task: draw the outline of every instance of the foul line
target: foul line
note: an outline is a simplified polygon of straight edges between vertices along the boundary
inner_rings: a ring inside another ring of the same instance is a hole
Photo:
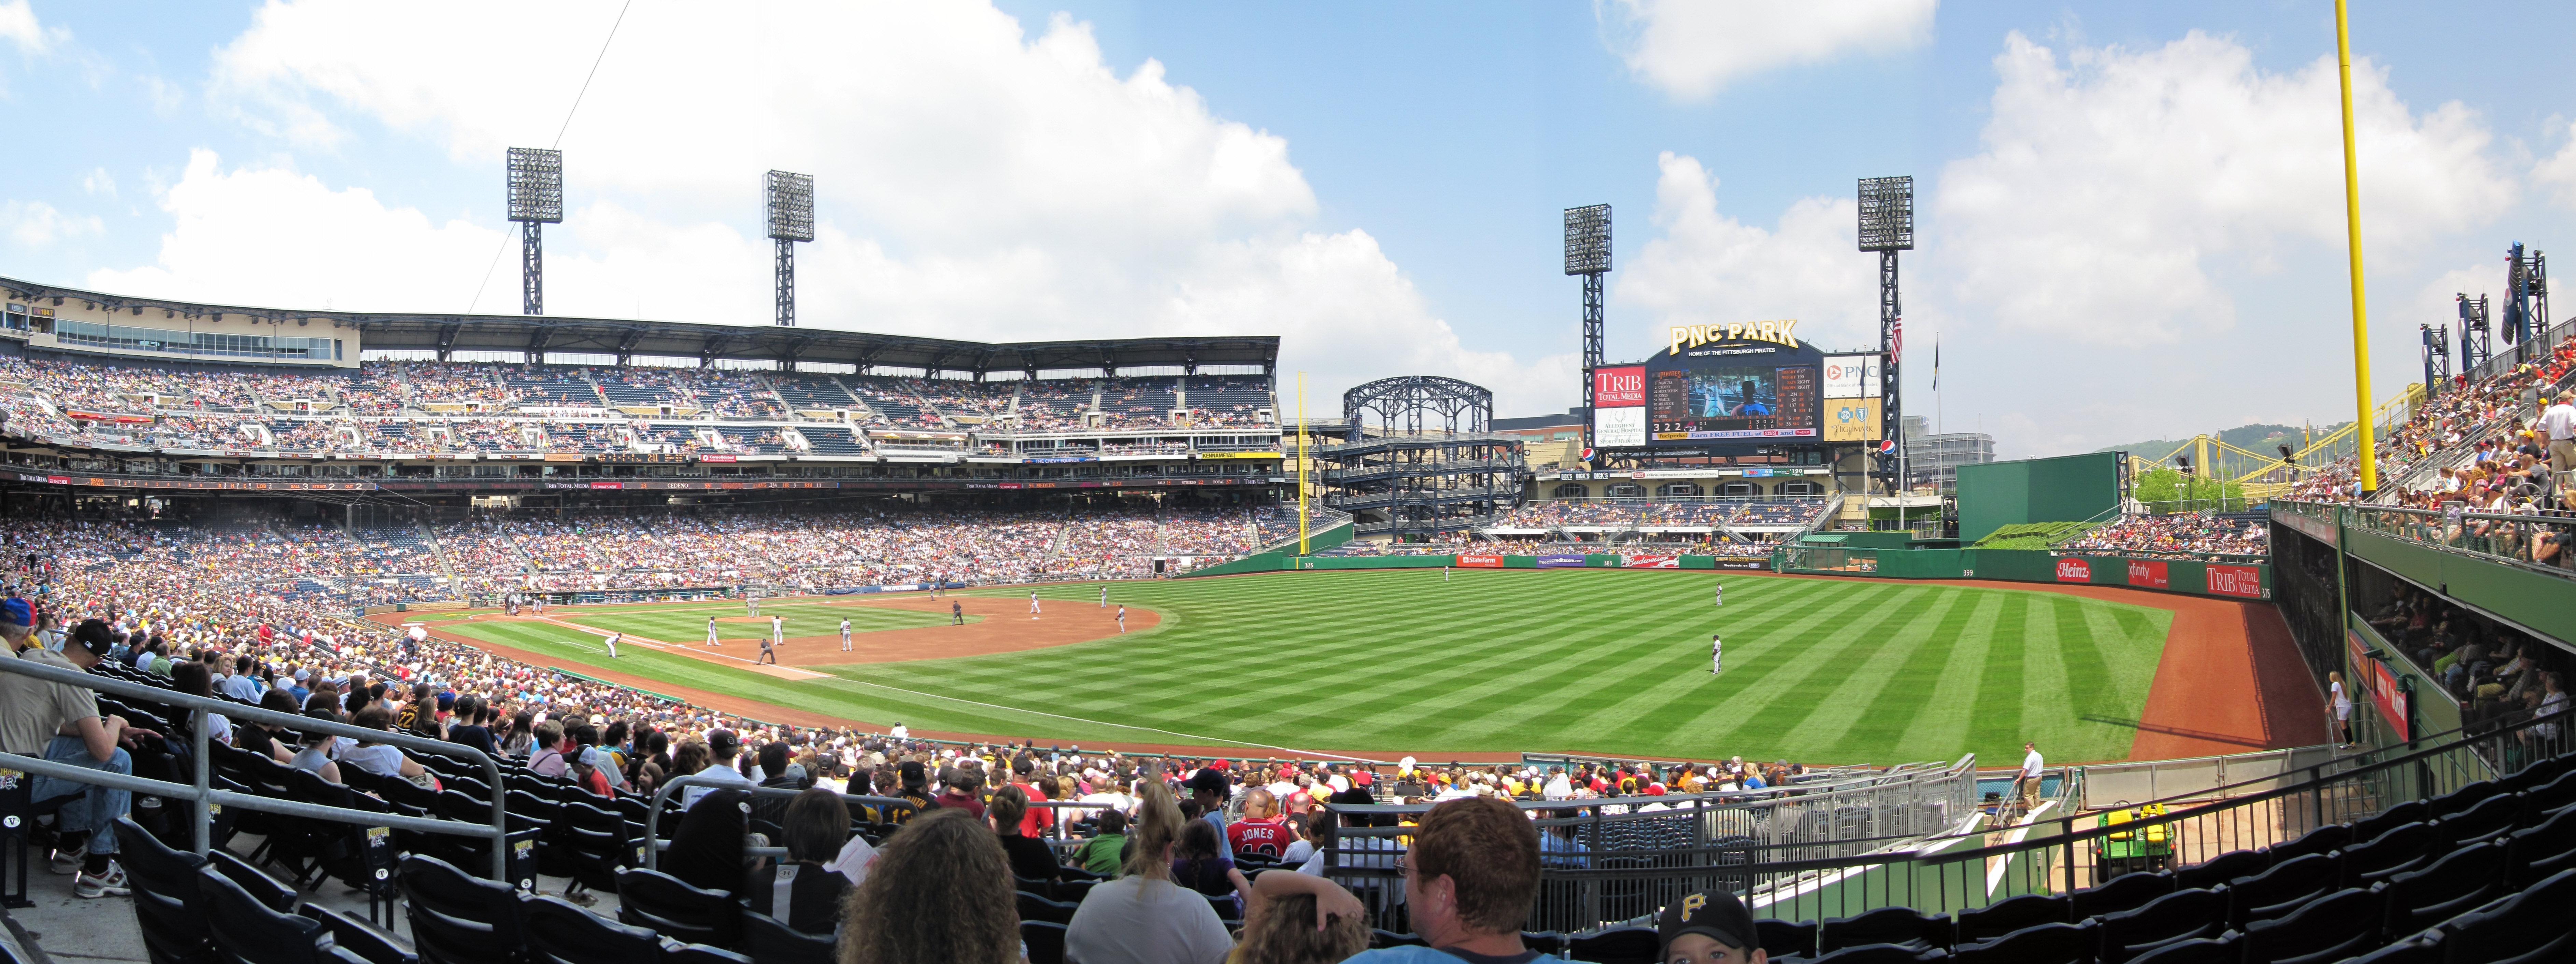
[[[874,687],[914,696],[948,701],[1009,712],[1022,713],[1082,723],[1165,734],[1193,741],[1213,743],[1219,742],[1241,746],[1273,750],[1300,756],[1327,758],[1384,765],[1387,761],[1245,741],[1188,734],[1155,727],[1115,723],[983,702],[956,697],[911,690],[844,676],[830,677],[843,682]]]

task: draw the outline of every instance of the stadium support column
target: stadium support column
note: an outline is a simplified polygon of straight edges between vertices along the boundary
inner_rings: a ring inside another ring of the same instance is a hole
[[[776,246],[774,274],[775,304],[775,323],[779,326],[795,326],[794,274],[794,241],[779,239],[774,242]]]
[[[1564,274],[1583,276],[1582,353],[1582,383],[1583,421],[1581,429],[1584,450],[1589,454],[1595,446],[1593,409],[1596,401],[1594,370],[1603,363],[1605,318],[1602,275],[1611,270],[1611,207],[1603,204],[1564,210]]]
[[[523,312],[528,315],[543,315],[541,224],[562,222],[563,207],[561,150],[512,147],[507,150],[507,181],[508,219],[522,224],[523,244]]]
[[[523,224],[523,313],[527,315],[543,315],[543,299],[541,223],[530,222]]]
[[[1912,178],[1908,176],[1861,178],[1858,183],[1858,250],[1880,253],[1882,388],[1882,440],[1894,444],[1879,468],[1891,494],[1902,494],[1904,483],[1901,466],[1905,445],[1902,429],[1900,364],[1902,345],[1898,252],[1913,248]]]

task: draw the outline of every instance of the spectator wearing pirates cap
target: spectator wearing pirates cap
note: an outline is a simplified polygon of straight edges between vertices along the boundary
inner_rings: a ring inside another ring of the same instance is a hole
[[[1720,888],[1691,894],[1666,907],[1659,918],[1658,929],[1662,952],[1657,959],[1668,964],[1767,964],[1767,953],[1760,947],[1753,919],[1736,895]]]

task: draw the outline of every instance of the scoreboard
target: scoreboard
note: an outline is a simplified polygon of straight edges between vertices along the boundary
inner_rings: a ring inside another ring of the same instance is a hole
[[[1677,332],[1673,347],[1646,362],[1646,444],[1705,446],[1715,443],[1764,443],[1820,441],[1822,433],[1821,352],[1788,336],[1791,323],[1769,323],[1757,332],[1715,331],[1723,326],[1707,326],[1713,336],[1694,343]]]

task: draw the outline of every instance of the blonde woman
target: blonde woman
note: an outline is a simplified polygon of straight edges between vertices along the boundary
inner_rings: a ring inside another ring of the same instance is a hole
[[[2329,676],[2329,688],[2330,706],[2340,746],[2350,746],[2352,741],[2350,718],[2352,703],[2340,671],[2330,671]]]
[[[1231,951],[1235,942],[1206,898],[1172,880],[1173,852],[1186,823],[1168,787],[1158,779],[1144,781],[1121,878],[1094,886],[1067,926],[1066,958],[1089,964],[1219,964]]]

